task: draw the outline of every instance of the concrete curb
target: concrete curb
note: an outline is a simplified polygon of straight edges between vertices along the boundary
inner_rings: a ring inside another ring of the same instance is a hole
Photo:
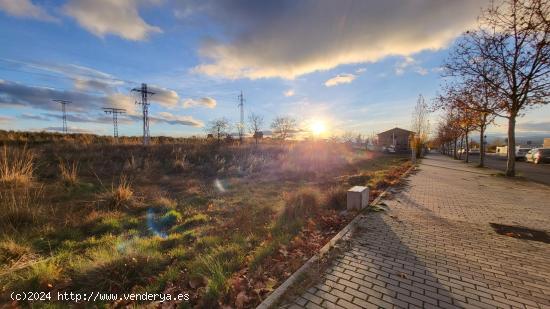
[[[319,252],[313,256],[276,289],[263,301],[255,309],[266,309],[273,308],[294,284],[298,283],[301,277],[308,272],[309,269],[314,265],[334,247],[334,245],[353,229],[361,217],[360,216],[364,211],[359,211],[355,218],[347,225],[319,250]],[[392,187],[388,187],[371,203],[370,202],[369,206],[377,205]],[[411,171],[417,167],[418,164],[411,166],[408,170],[403,173],[399,179],[400,181],[407,176]]]

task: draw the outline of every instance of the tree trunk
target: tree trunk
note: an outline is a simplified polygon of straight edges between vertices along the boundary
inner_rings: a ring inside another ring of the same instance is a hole
[[[465,163],[469,163],[469,143],[468,136],[469,132],[467,131],[466,130],[465,139],[465,144],[466,142],[465,151],[466,151],[465,156]]]
[[[505,175],[511,177],[515,177],[515,150],[516,146],[515,139],[515,133],[516,115],[512,113],[509,118],[508,125],[508,133],[507,156],[507,165]]]
[[[454,143],[453,156],[454,159],[458,159],[457,152],[457,139],[454,139]]]
[[[462,158],[463,151],[464,147],[464,137],[462,136],[460,140],[460,151],[458,155],[458,159],[461,160]]]
[[[479,167],[484,167],[485,155],[485,140],[484,135],[485,129],[485,125],[481,125],[480,128],[480,156]],[[484,116],[484,118],[483,122],[485,123],[486,116]]]

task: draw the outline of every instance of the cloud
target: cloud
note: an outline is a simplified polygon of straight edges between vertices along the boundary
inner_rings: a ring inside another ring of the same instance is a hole
[[[194,99],[188,99],[184,100],[183,105],[184,108],[197,107],[203,107],[210,108],[212,109],[216,107],[217,103],[217,102],[214,98],[208,97],[202,97],[204,98]]]
[[[366,72],[367,69],[364,67],[360,67],[362,68],[358,68],[355,72],[358,74],[360,74]]]
[[[156,116],[151,116],[150,119],[153,122],[157,122],[166,123],[172,125],[181,125],[197,127],[203,127],[204,123],[198,120],[197,120],[190,116],[185,116],[175,115],[171,113],[167,112],[161,112]]]
[[[517,128],[518,131],[525,132],[550,133],[550,122],[525,122],[523,123],[518,123]]]
[[[48,121],[52,119],[50,117],[43,114],[39,115],[35,114],[24,113],[20,115],[16,118],[23,119],[35,120],[44,121]]]
[[[1,116],[0,117],[0,124],[2,124],[9,123],[13,121],[13,117]]]
[[[67,122],[86,123],[110,123],[113,119],[110,117],[99,114],[95,114],[92,116],[88,114],[78,113],[67,113]],[[50,113],[43,113],[42,116],[49,119],[53,118],[62,119],[62,115],[60,113],[56,114]],[[122,118],[118,120],[123,120]]]
[[[93,109],[101,107],[102,103],[104,102],[104,98],[80,92],[64,90],[59,90],[51,88],[25,85],[9,81],[0,80],[0,106],[3,105],[27,107],[31,107],[48,110],[60,110],[59,103],[53,101],[53,99],[59,99],[71,101],[70,105],[66,106],[68,110],[77,111],[81,111]]]
[[[96,0],[92,1],[86,0],[70,0],[63,8],[65,13],[73,17],[81,26],[95,35],[102,38],[107,34],[111,34],[119,36],[125,39],[134,41],[145,40],[150,34],[163,32],[159,27],[149,25],[139,16],[138,5],[144,2],[155,3],[159,1],[116,0]]]
[[[111,93],[116,91],[115,87],[122,84],[122,82],[113,82],[108,80],[90,79],[84,79],[77,76],[74,80],[75,89],[82,91],[96,91],[104,93]]]
[[[91,130],[74,127],[68,127],[67,129],[69,133],[75,133],[94,134],[98,134],[98,132],[94,130],[94,131]],[[40,130],[43,131],[53,131],[62,132],[64,128],[60,127],[47,127]]]
[[[430,72],[429,71],[421,66],[414,58],[409,56],[405,56],[402,60],[396,63],[394,67],[394,71],[396,75],[402,75],[408,70],[410,70],[417,73],[421,75],[426,75]]]
[[[42,8],[34,4],[29,0],[0,0],[0,10],[4,11],[8,14],[17,17],[26,18],[30,18],[45,21],[58,21],[58,19],[50,15]]]
[[[81,91],[92,91],[106,93],[111,93],[116,92],[118,86],[122,86],[125,82],[116,78],[112,75],[98,70],[83,66],[74,64],[63,64],[39,62],[26,62],[10,59],[1,59],[1,60],[9,63],[15,69],[19,69],[35,71],[41,71],[58,74],[69,79],[73,80],[75,89]]]
[[[234,1],[195,0],[180,3],[181,9],[199,7],[224,29],[225,36],[221,39],[213,38],[204,41],[199,51],[203,63],[194,68],[195,72],[228,78],[262,78],[277,77],[289,79],[312,72],[331,69],[343,64],[374,62],[390,55],[409,56],[421,51],[445,48],[454,38],[468,28],[474,25],[480,10],[489,0],[436,0],[414,1],[389,0],[385,1],[371,0],[358,1],[348,0],[337,1],[329,0],[307,1],[284,0],[276,1],[262,1],[248,0]]]
[[[152,86],[148,86],[148,90],[155,93],[149,99],[150,101],[155,102],[164,107],[169,108],[175,108],[179,104],[180,100],[178,93],[172,90],[158,86],[150,85]]]
[[[139,107],[135,102],[134,98],[128,94],[119,93],[115,93],[107,96],[104,108],[105,107],[109,107],[120,108],[125,110],[126,114],[132,115],[136,115],[140,114]]]
[[[324,84],[327,87],[332,87],[341,84],[350,83],[358,76],[351,74],[338,74],[338,75],[326,81]]]
[[[290,89],[286,91],[285,90],[284,95],[286,97],[291,97],[295,95],[295,91],[292,89]]]

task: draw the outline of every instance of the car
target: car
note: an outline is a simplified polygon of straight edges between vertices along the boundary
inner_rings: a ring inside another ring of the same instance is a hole
[[[479,148],[470,148],[468,151],[469,155],[479,155],[480,153],[480,152]],[[466,150],[463,148],[462,148],[458,150],[458,154],[463,155],[461,154],[465,154]]]
[[[550,162],[550,148],[537,148],[529,150],[525,156],[525,160],[528,162],[532,162],[536,164],[542,163],[545,162]]]
[[[522,161],[526,160],[526,154],[532,149],[530,148],[518,148],[516,151],[516,153],[515,157],[517,161]]]

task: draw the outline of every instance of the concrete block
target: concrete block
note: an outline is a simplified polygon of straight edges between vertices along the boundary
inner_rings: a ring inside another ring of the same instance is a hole
[[[369,198],[369,191],[368,187],[360,186],[355,186],[347,191],[347,210],[358,209],[362,209],[368,206]]]

